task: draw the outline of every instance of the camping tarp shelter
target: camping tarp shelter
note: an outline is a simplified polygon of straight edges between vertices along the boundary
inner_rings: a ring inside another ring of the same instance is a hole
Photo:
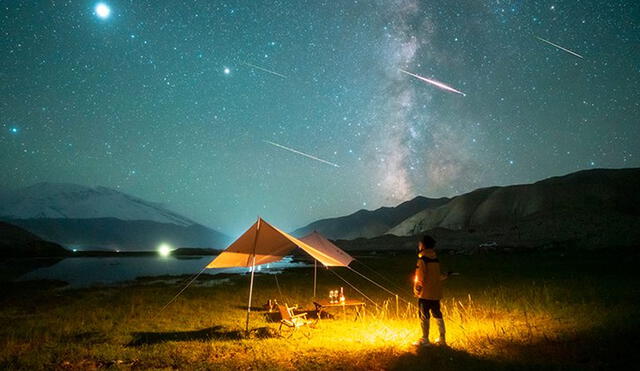
[[[348,266],[354,258],[315,232],[301,239],[296,238],[280,230],[261,219],[259,219],[235,241],[209,264],[206,268],[249,267],[279,261],[297,247],[300,248],[327,267],[334,266]]]
[[[348,266],[354,259],[348,254],[336,246],[331,242],[319,233],[316,231],[314,231],[308,235],[299,239],[301,241],[318,251],[323,252],[327,255],[337,257],[340,261],[345,263],[340,266]],[[312,253],[311,255],[315,257]]]
[[[305,242],[290,235],[269,224],[260,218],[256,222],[226,249],[205,267],[208,268],[251,267],[251,277],[246,322],[246,331],[248,331],[250,309],[251,307],[254,274],[256,265],[264,264],[279,261],[297,247],[300,248],[327,267],[338,266],[348,267],[353,259],[350,255],[340,249],[318,234],[306,236],[310,238]]]
[[[311,246],[320,251],[325,251],[330,254],[336,251],[347,256],[351,260],[344,266],[348,266],[351,261],[353,261],[353,258],[340,249],[327,239],[318,232],[314,231],[304,237],[300,238],[301,241]],[[313,295],[314,299],[316,296],[317,278],[317,260],[314,260],[314,276]]]

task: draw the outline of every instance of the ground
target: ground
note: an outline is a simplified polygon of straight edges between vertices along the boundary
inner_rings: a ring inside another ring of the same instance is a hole
[[[635,252],[556,252],[475,255],[471,256],[440,256],[445,269],[462,273],[446,281],[446,298],[443,302],[450,346],[418,349],[411,345],[419,336],[419,328],[410,294],[410,282],[415,259],[412,254],[383,254],[359,256],[353,267],[401,295],[397,310],[394,298],[342,268],[335,271],[358,287],[380,305],[368,304],[366,319],[353,321],[353,315],[336,312],[336,319],[328,319],[284,337],[277,335],[278,323],[268,322],[259,307],[270,298],[311,308],[313,269],[291,269],[275,278],[271,275],[256,275],[250,336],[244,334],[248,281],[247,275],[232,276],[222,284],[212,285],[211,276],[199,279],[166,308],[161,308],[185,285],[141,282],[126,286],[83,289],[62,289],[53,283],[2,284],[0,310],[0,369],[84,369],[101,368],[130,369],[418,369],[441,370],[476,369],[602,369],[629,368],[640,360],[637,349],[640,344],[640,277],[637,273],[639,257]],[[318,274],[318,294],[324,296],[331,289],[344,286],[348,297],[356,298],[360,296],[330,271],[322,269]]]

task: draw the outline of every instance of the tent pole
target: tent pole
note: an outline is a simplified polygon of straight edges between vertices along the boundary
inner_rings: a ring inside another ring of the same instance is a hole
[[[255,253],[253,256],[251,270],[250,287],[247,311],[246,322],[246,333],[249,334],[249,320],[251,308],[252,300],[252,295],[254,279],[255,265]]]
[[[255,237],[254,239],[253,254],[251,266],[250,291],[249,292],[248,305],[247,309],[246,322],[245,330],[247,335],[249,334],[249,322],[252,300],[252,295],[254,279],[255,268],[256,254],[256,249],[258,237],[258,234],[260,230],[260,224],[261,219],[258,217]]]
[[[316,297],[317,277],[317,259],[314,259],[314,281],[313,296],[314,300]]]

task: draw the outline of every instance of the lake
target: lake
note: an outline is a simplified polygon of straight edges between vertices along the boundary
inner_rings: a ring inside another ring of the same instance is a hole
[[[201,271],[216,256],[165,257],[155,256],[132,257],[84,257],[66,258],[50,266],[38,268],[19,277],[19,281],[34,280],[54,280],[65,281],[73,288],[101,285],[112,285],[134,280],[140,277],[192,275]],[[278,273],[287,268],[305,267],[310,265],[300,262],[296,262],[290,257],[286,257],[279,262],[257,266],[255,272],[270,273]],[[223,273],[235,273],[242,274],[250,272],[248,268],[223,268],[221,269],[207,269],[202,273],[212,275]]]

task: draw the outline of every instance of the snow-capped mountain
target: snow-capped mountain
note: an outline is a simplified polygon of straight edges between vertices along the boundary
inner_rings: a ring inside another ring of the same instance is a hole
[[[167,209],[160,204],[151,202],[105,187],[90,187],[73,184],[47,183],[41,183],[13,191],[0,193],[0,219],[20,227],[45,239],[69,247],[81,249],[147,250],[154,249],[161,243],[168,243],[175,247],[189,247],[223,249],[230,238],[223,234]]]
[[[196,224],[194,221],[164,208],[161,204],[149,202],[133,196],[105,187],[89,187],[75,184],[53,183],[40,183],[3,194],[3,198],[0,203],[0,217],[8,219],[62,218],[75,219],[114,218],[127,221],[144,220],[162,223],[170,223],[185,226]]]

